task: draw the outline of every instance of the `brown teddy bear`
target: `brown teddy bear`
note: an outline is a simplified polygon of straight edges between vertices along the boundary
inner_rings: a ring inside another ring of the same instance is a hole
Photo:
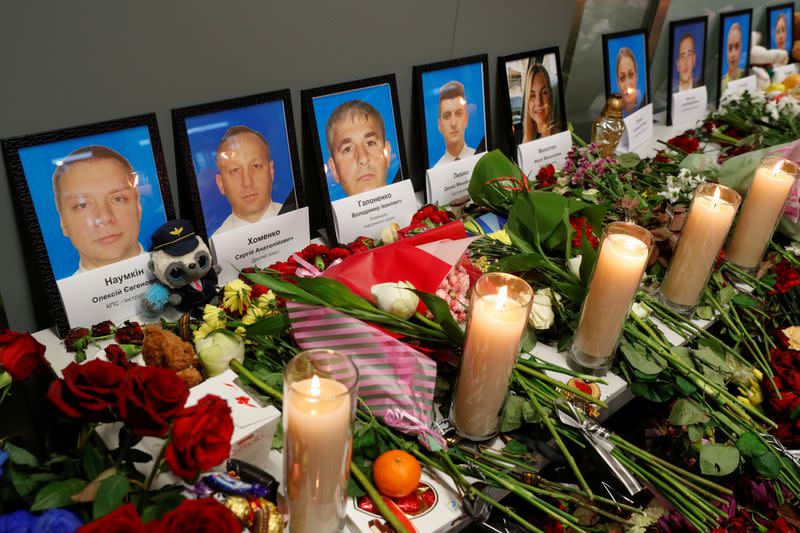
[[[184,341],[176,335],[163,329],[157,324],[146,325],[142,353],[143,357],[147,365],[175,370],[190,388],[202,382],[202,377],[198,369],[200,364],[191,343]]]

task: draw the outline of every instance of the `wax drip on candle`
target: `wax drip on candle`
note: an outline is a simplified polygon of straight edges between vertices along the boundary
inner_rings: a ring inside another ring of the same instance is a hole
[[[310,389],[310,395],[317,398],[321,395],[321,385],[318,375],[313,375],[311,380]]]
[[[505,306],[507,298],[508,287],[505,285],[499,288],[497,295],[497,299],[495,305],[496,311],[502,311]]]

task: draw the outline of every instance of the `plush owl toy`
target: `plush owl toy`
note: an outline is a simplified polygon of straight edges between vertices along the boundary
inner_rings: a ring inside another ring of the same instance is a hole
[[[208,245],[195,233],[190,221],[180,219],[168,222],[157,230],[153,235],[149,267],[159,282],[150,287],[142,299],[142,309],[146,314],[156,315],[162,312],[168,303],[180,311],[185,312],[208,303],[216,304],[218,300],[217,291],[217,275],[222,268],[214,263]]]

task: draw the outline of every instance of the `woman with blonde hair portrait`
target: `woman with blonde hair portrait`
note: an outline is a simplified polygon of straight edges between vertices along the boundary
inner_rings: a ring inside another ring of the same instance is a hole
[[[545,67],[532,61],[529,66],[526,73],[523,91],[522,144],[560,132],[559,123],[554,117],[559,116],[556,110],[558,102],[554,95],[550,76]]]
[[[639,109],[648,103],[645,93],[638,89],[637,85],[639,80],[639,71],[636,58],[632,50],[626,46],[619,49],[616,60],[616,80],[619,92],[622,96],[623,102],[623,115],[627,116]]]

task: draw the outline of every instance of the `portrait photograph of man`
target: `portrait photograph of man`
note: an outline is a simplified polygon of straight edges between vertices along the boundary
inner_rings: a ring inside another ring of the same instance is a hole
[[[148,127],[137,127],[22,148],[18,152],[55,279],[59,280],[132,258],[149,250],[152,234],[167,218]]]
[[[740,79],[746,76],[749,60],[751,22],[752,10],[745,10],[732,13],[721,13],[720,35],[721,39],[720,50],[720,88],[719,95],[723,94],[727,88],[728,82]]]
[[[311,98],[318,142],[328,196],[331,202],[380,188],[404,179],[399,155],[398,132],[391,87],[388,83],[339,92],[333,92]]]
[[[786,50],[789,54],[790,62],[793,45],[793,33],[794,5],[790,3],[777,6],[772,6],[767,8],[768,33],[769,45],[769,49],[779,49]]]
[[[672,21],[670,25],[671,59],[670,68],[671,92],[675,93],[690,90],[704,85],[705,47],[707,17],[678,21]]]
[[[483,55],[416,67],[414,67],[414,76],[421,99],[418,103],[421,107],[421,115],[425,130],[424,147],[427,168],[456,161],[487,150],[487,134],[489,123],[486,104],[488,87],[486,79],[488,59]]]
[[[295,189],[296,166],[293,162],[292,150],[283,100],[276,100],[250,105],[243,105],[222,110],[185,114],[183,110],[173,110],[175,128],[187,138],[191,167],[188,173],[199,197],[206,234],[210,237],[218,236],[228,231],[262,221],[297,208]]]

